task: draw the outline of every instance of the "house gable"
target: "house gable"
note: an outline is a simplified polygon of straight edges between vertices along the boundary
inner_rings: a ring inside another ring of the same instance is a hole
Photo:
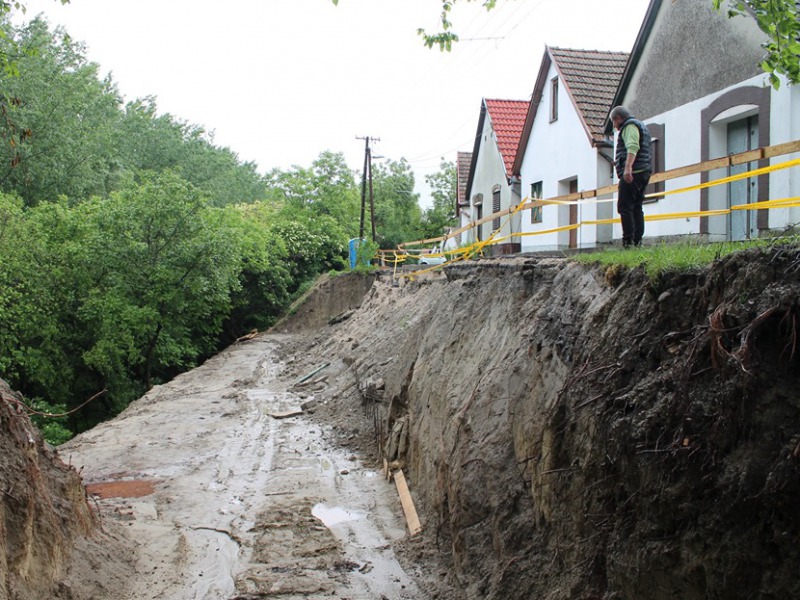
[[[493,149],[498,155],[504,167],[503,179],[507,184],[513,172],[512,168],[515,161],[519,142],[529,105],[529,101],[488,99],[483,99],[471,160],[471,164],[466,187],[466,198],[470,199],[478,161],[482,152],[491,151],[484,142],[495,141]]]
[[[506,171],[506,180],[510,177],[515,159],[529,104],[529,101],[486,99],[485,103],[495,130],[498,150],[502,156]]]
[[[564,85],[593,145],[604,142],[604,125],[615,93],[628,61],[629,54],[625,52],[612,52],[579,50],[550,47],[551,54]]]
[[[520,139],[520,143],[512,169],[514,174],[519,175],[535,120],[547,90],[553,66],[583,127],[591,147],[605,143],[604,124],[629,57],[628,53],[569,49],[546,47],[542,60]]]
[[[750,78],[760,73],[760,64],[764,54],[761,44],[765,38],[754,19],[747,17],[728,18],[725,10],[715,11],[710,2],[651,0],[614,103],[626,105],[632,113],[643,119],[663,113]]]

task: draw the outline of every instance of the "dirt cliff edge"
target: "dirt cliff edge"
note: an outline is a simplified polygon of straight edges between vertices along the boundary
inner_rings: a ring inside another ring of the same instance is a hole
[[[300,309],[288,326],[299,333],[261,340],[280,345],[296,390],[311,408],[306,414],[333,437],[375,459],[383,456],[405,471],[423,526],[422,534],[399,544],[408,572],[416,575],[422,592],[441,600],[469,599],[620,600],[782,599],[800,597],[800,510],[800,412],[798,338],[800,327],[800,248],[776,247],[737,253],[706,268],[649,281],[643,271],[580,265],[563,259],[507,258],[461,264],[396,285],[387,274],[375,281],[347,277],[321,289],[307,320]],[[0,493],[0,600],[115,598],[126,588],[133,565],[115,560],[134,544],[107,522],[98,527],[77,473],[42,443],[11,391],[0,385]],[[202,373],[186,379],[190,387],[204,383]],[[223,370],[226,353],[212,359]],[[343,302],[324,299],[334,292]]]
[[[378,281],[361,308],[347,322],[329,329],[318,340],[323,355],[341,357],[340,369],[318,418],[332,418],[357,401],[382,424],[379,432],[362,427],[384,442],[388,460],[403,464],[421,513],[429,551],[450,558],[450,585],[464,598],[619,599],[769,599],[800,597],[798,537],[800,533],[800,396],[797,392],[800,279],[800,253],[796,247],[737,253],[701,270],[649,280],[642,271],[583,266],[564,260],[515,258],[446,268],[446,277],[426,278],[397,287]],[[380,381],[381,399],[354,391],[351,379]]]

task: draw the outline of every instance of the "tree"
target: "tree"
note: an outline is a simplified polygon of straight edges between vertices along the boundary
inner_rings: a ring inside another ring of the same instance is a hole
[[[236,231],[230,229],[224,213],[208,206],[206,198],[193,186],[173,173],[166,172],[146,178],[141,185],[133,184],[105,199],[97,198],[77,206],[84,221],[90,223],[90,233],[84,245],[84,266],[91,282],[87,296],[80,308],[80,314],[93,337],[83,355],[86,364],[101,374],[120,408],[154,383],[195,365],[199,357],[208,356],[215,348],[222,322],[230,309],[230,292],[237,288],[241,249]]]
[[[118,162],[121,168],[134,174],[170,170],[176,172],[207,195],[210,203],[216,206],[252,202],[264,198],[267,187],[263,177],[258,174],[254,163],[241,163],[230,149],[213,146],[213,136],[202,127],[180,120],[169,114],[159,114],[155,99],[150,96],[127,103],[119,128]]]
[[[283,203],[300,211],[317,217],[330,216],[337,223],[337,227],[345,236],[354,237],[358,232],[360,201],[354,172],[348,167],[343,154],[324,151],[314,160],[310,168],[295,166],[286,171],[275,169],[266,176],[270,190],[269,197],[272,201]]]
[[[424,176],[431,189],[432,207],[424,212],[422,221],[423,233],[425,238],[440,236],[447,227],[453,226],[455,219],[455,207],[457,195],[457,172],[455,163],[442,159],[439,172]]]
[[[415,183],[414,175],[407,161],[401,158],[400,162],[389,160],[384,163],[373,165],[373,183],[377,240],[381,248],[394,248],[403,242],[418,239],[422,232],[421,221],[422,214],[418,201],[420,196],[413,192]]]
[[[107,193],[117,142],[117,126],[120,116],[120,96],[110,79],[98,79],[99,65],[87,62],[83,46],[73,42],[61,29],[52,34],[44,21],[36,19],[17,32],[6,23],[2,30],[8,35],[3,45],[16,44],[24,51],[17,58],[17,66],[20,76],[3,76],[2,85],[6,100],[4,106],[5,119],[0,124],[0,133],[7,142],[0,147],[0,189],[19,193],[28,205],[55,200],[62,194],[74,199]]]
[[[785,75],[790,84],[800,83],[800,24],[796,0],[730,0],[728,14],[729,18],[750,14],[756,19],[759,27],[767,36],[767,41],[762,45],[767,53],[760,67],[769,75],[770,82],[777,90],[780,85],[779,75]],[[716,10],[721,10],[723,0],[713,0],[713,5]]]
[[[0,70],[7,75],[14,75],[16,72],[16,61],[15,63],[16,49],[13,44],[4,46],[0,51]],[[4,22],[6,18],[13,10],[26,11],[26,7],[24,3],[18,0],[0,0],[0,23]],[[63,4],[67,4],[71,0],[58,0]],[[0,31],[0,38],[4,37],[3,31]]]

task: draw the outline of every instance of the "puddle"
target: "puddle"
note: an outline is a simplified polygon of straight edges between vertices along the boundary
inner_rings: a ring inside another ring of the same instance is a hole
[[[103,499],[112,498],[137,498],[151,495],[154,491],[154,486],[157,481],[149,480],[125,480],[123,481],[111,481],[88,484],[85,487],[87,492],[91,495],[96,495]]]
[[[330,507],[321,503],[315,505],[312,510],[312,515],[319,519],[328,527],[341,523],[353,521],[365,518],[367,513],[359,511],[351,510],[338,507]]]

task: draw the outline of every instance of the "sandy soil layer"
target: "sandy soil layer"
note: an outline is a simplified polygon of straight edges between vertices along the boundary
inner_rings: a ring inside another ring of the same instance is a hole
[[[98,426],[58,449],[63,460],[79,468],[107,529],[122,527],[134,550],[130,560],[136,573],[124,598],[139,600],[227,600],[257,598],[423,599],[427,597],[397,562],[392,544],[406,536],[405,522],[394,485],[384,480],[383,475],[334,443],[332,431],[302,415],[287,417],[304,400],[291,390],[298,377],[284,368],[283,345],[293,341],[293,337],[274,333],[232,346],[196,369],[150,391],[116,419]]]

